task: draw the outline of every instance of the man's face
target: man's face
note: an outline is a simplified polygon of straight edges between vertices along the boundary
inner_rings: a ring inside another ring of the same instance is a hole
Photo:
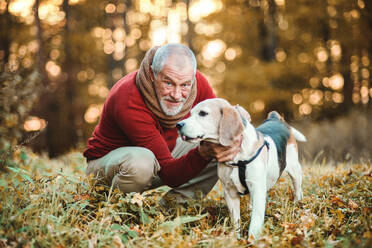
[[[190,94],[192,86],[193,80],[193,68],[191,63],[183,63],[184,66],[181,67],[176,65],[177,58],[173,57],[170,57],[165,64],[161,72],[157,76],[154,80],[156,93],[158,97],[160,105],[165,114],[169,116],[175,115],[179,113]]]

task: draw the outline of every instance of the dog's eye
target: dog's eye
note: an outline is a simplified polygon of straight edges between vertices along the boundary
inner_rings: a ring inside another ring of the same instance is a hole
[[[205,117],[204,116],[208,115],[208,113],[204,111],[200,111],[199,114],[199,116]]]

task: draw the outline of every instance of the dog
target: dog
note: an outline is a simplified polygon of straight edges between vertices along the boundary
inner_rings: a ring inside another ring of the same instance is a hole
[[[252,209],[248,237],[259,238],[264,221],[267,191],[274,186],[284,170],[288,172],[293,183],[295,195],[293,200],[297,201],[302,199],[303,195],[301,187],[302,179],[302,171],[298,156],[298,149],[296,140],[306,142],[306,137],[296,129],[288,125],[276,111],[270,112],[267,119],[257,128],[252,125],[249,113],[243,108],[239,106],[233,106],[226,100],[219,98],[213,98],[199,103],[190,111],[190,117],[177,123],[178,132],[182,139],[194,143],[205,141],[213,142],[226,146],[230,146],[242,136],[241,149],[233,160],[226,163],[218,163],[218,176],[223,186],[225,199],[232,219],[233,226],[238,239],[240,239],[240,195],[249,192]]]

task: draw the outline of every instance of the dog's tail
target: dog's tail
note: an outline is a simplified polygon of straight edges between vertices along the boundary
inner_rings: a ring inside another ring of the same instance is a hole
[[[297,141],[304,142],[308,141],[307,140],[305,136],[299,131],[293,127],[291,126],[290,125],[290,130],[293,135]]]

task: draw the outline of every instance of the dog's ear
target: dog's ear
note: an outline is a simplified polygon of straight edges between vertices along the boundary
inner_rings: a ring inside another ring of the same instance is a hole
[[[226,107],[222,108],[222,116],[219,127],[219,143],[224,146],[228,146],[232,145],[235,140],[236,139],[242,134],[244,127],[242,123],[242,119],[237,111],[234,107]]]
[[[249,113],[242,107],[240,105],[236,105],[236,108],[241,116],[249,122],[251,122],[251,117]]]

